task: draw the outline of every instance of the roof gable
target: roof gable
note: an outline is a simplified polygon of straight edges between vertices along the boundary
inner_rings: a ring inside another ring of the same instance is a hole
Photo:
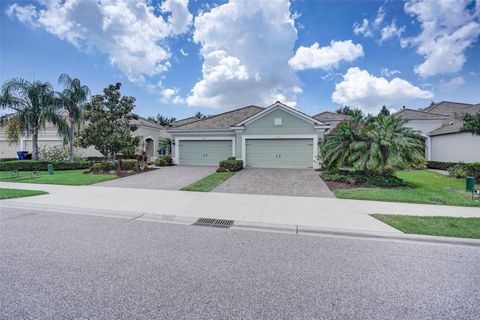
[[[280,109],[288,113],[301,119],[314,125],[325,126],[325,123],[324,123],[305,114],[284,104],[278,101],[273,104],[259,112],[244,120],[236,124],[235,127],[238,127],[246,125],[255,121],[275,110]]]

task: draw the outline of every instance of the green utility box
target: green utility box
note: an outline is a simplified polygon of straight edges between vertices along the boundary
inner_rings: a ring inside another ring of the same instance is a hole
[[[466,177],[466,191],[469,192],[473,192],[475,187],[475,182],[473,177],[469,176],[470,177]]]
[[[53,165],[52,164],[48,164],[47,167],[48,171],[48,175],[53,175],[54,173]]]

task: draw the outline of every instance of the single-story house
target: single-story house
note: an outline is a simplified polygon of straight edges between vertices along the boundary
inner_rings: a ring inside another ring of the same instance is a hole
[[[452,162],[480,162],[480,136],[473,135],[469,133],[460,132],[463,123],[459,116],[466,113],[480,113],[480,104],[471,104],[443,101],[419,110],[404,108],[394,114],[408,120],[406,126],[419,131],[426,139],[426,159],[431,161]]]
[[[142,117],[138,117],[138,120],[132,120],[133,124],[137,125],[137,129],[134,133],[135,136],[141,136],[143,140],[140,146],[147,154],[152,162],[158,154],[159,141],[171,136],[166,132],[164,127],[157,124]],[[17,157],[17,151],[27,151],[32,152],[32,140],[31,136],[21,136],[18,143],[11,143],[7,138],[4,128],[0,126],[0,158],[13,158]],[[56,127],[50,124],[48,124],[45,129],[40,131],[38,141],[39,148],[47,145],[52,146],[65,144],[64,143],[63,137],[60,136]],[[87,148],[76,148],[76,154],[82,157],[96,157],[102,155],[93,147]]]
[[[174,162],[180,165],[218,165],[219,161],[223,160],[229,157],[235,157],[243,160],[246,167],[287,168],[316,168],[320,165],[318,159],[319,151],[318,144],[325,132],[330,126],[278,101],[265,109],[254,105],[237,109],[167,129],[171,136],[173,146],[172,150]]]

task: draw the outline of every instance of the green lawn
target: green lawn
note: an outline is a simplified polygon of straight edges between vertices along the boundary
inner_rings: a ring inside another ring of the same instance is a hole
[[[406,182],[415,184],[417,188],[368,188],[338,189],[334,190],[335,195],[339,198],[369,200],[374,200],[400,202],[453,205],[460,206],[480,206],[480,202],[471,200],[471,193],[465,192],[465,181],[461,179],[456,179],[445,176],[438,173],[426,170],[411,170],[407,171],[400,171],[395,174]]]
[[[47,192],[35,190],[26,190],[12,189],[0,188],[0,200],[16,198],[32,196],[47,194],[49,194]]]
[[[10,172],[0,172],[0,181],[9,182],[35,183],[42,184],[74,185],[88,185],[117,178],[117,175],[97,174],[83,174],[83,170],[66,170],[62,171],[55,171],[53,175],[49,176],[47,171],[38,172],[38,176],[32,176],[30,172],[19,172],[19,176]]]
[[[431,216],[433,217],[419,216],[395,215],[390,215],[374,214],[372,216],[385,223],[403,232],[411,234],[433,235],[440,236],[470,238],[480,239],[480,218],[469,218],[449,217]]]
[[[180,190],[185,191],[190,191],[209,192],[222,183],[227,180],[235,174],[235,172],[216,172],[183,188]]]

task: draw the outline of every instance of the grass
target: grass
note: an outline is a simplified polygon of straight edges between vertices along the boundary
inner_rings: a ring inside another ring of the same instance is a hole
[[[19,172],[18,176],[9,172],[0,172],[0,181],[7,182],[33,183],[40,184],[74,185],[88,185],[92,184],[117,178],[117,175],[97,174],[83,174],[83,170],[65,170],[63,171],[55,171],[53,175],[49,176],[47,172],[38,172],[38,176],[32,176],[31,172]]]
[[[47,192],[35,190],[26,190],[12,189],[0,188],[0,200],[10,199],[24,197],[40,195],[48,194]]]
[[[440,236],[452,237],[471,238],[480,239],[480,218],[469,218],[451,217],[431,216],[427,217],[423,216],[391,215],[374,214],[372,216],[385,223],[403,232],[411,234],[416,234]]]
[[[193,183],[181,189],[183,191],[189,191],[208,192],[212,190],[227,180],[235,174],[235,172],[216,172],[212,174]]]
[[[480,206],[480,202],[471,200],[471,193],[465,192],[465,181],[461,179],[456,179],[445,176],[438,173],[426,170],[411,170],[407,171],[400,171],[395,174],[406,182],[416,185],[416,188],[367,188],[337,189],[333,191],[338,198],[352,199],[371,200],[432,204],[437,204],[463,206]]]

